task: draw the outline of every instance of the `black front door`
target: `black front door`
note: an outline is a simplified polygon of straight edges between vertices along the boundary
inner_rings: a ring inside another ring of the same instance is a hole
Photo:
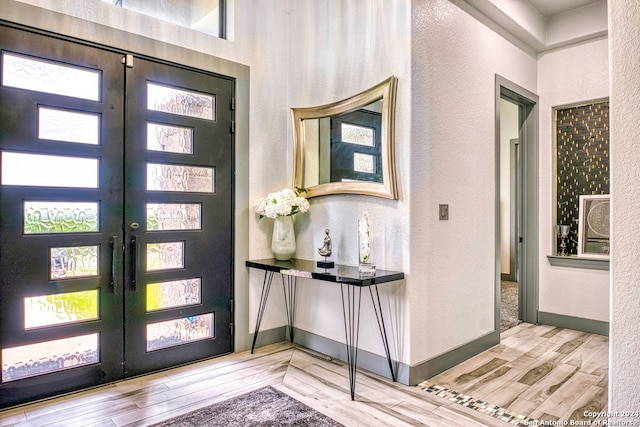
[[[230,302],[232,294],[232,166],[233,140],[230,127],[233,80],[137,57],[125,62],[122,53],[11,28],[0,25],[0,130],[0,357],[1,361],[0,408],[232,351]]]

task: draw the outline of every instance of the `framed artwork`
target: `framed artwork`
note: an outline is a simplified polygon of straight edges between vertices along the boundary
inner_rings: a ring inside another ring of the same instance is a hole
[[[579,198],[579,219],[578,242],[578,257],[601,258],[609,258],[610,248],[610,195],[606,194],[598,195],[581,195]]]

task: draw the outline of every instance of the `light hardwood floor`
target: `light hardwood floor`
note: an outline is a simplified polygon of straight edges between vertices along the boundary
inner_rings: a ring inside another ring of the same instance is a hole
[[[357,376],[356,401],[350,401],[347,368],[344,363],[289,343],[284,342],[257,349],[255,355],[245,352],[226,356],[70,395],[0,412],[0,426],[145,426],[269,385],[275,387],[347,426],[504,426],[513,425],[418,387],[404,386],[365,371],[359,371]],[[522,324],[503,333],[501,344],[431,379],[429,384],[436,384],[527,415],[547,419],[560,419],[571,416],[576,409],[586,405],[592,410],[606,408],[608,342],[606,337],[551,327]]]

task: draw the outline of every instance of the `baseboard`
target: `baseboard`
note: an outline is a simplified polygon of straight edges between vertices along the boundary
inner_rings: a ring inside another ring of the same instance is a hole
[[[260,330],[258,337],[256,341],[255,348],[257,348],[276,343],[288,340],[287,332],[288,326],[282,326],[276,328],[265,330]],[[249,338],[248,342],[252,343],[254,334],[249,334]]]
[[[541,324],[559,327],[607,336],[609,335],[609,322],[588,319],[553,313],[539,311],[538,314],[538,323]]]
[[[492,332],[443,354],[414,366],[409,365],[392,360],[392,364],[397,373],[397,382],[407,385],[415,385],[444,371],[498,344],[500,335],[497,330]],[[345,344],[294,327],[294,343],[342,361],[346,361],[347,357]],[[358,349],[358,367],[390,379],[391,375],[388,362],[385,356]],[[285,327],[259,332],[257,347],[278,342],[285,340]]]
[[[294,342],[302,346],[339,360],[346,362],[347,358],[346,347],[344,343],[338,342],[294,327]],[[357,367],[390,379],[392,378],[388,362],[386,357],[360,349],[358,349],[357,358]],[[408,385],[408,378],[401,378],[399,373],[405,371],[407,366],[397,361],[392,360],[393,369],[398,373],[396,380],[403,384]]]
[[[411,367],[409,375],[409,384],[414,385],[419,383],[457,365],[466,360],[500,343],[500,333],[497,329],[487,334],[433,358]]]

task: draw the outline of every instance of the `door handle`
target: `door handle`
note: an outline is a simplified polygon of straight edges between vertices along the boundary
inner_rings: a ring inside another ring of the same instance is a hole
[[[137,247],[136,236],[131,237],[130,244],[130,286],[131,290],[135,291],[137,290],[136,279],[136,275],[137,253]]]
[[[111,254],[111,260],[110,283],[110,288],[111,292],[115,294],[116,292],[117,264],[116,266],[117,254],[117,236],[113,236],[110,240]]]

